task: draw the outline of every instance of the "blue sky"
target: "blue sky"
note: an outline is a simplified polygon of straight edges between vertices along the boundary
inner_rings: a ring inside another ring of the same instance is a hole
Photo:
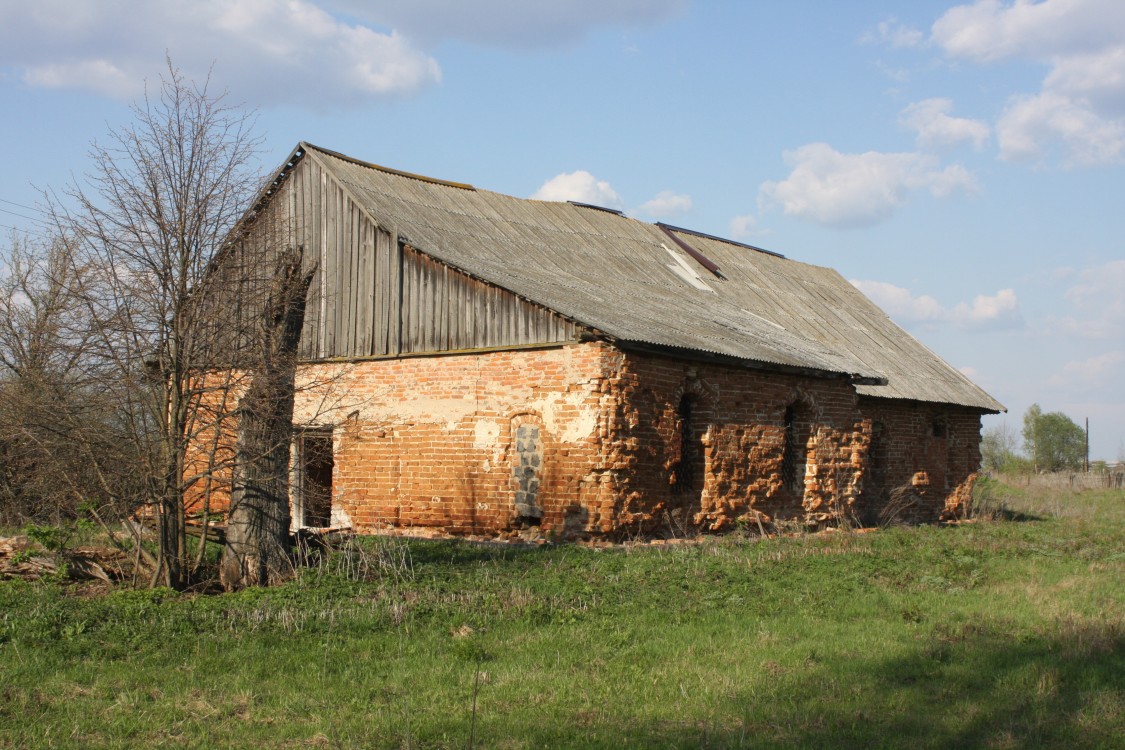
[[[201,79],[258,111],[263,169],[279,165],[299,139],[378,163],[523,197],[584,200],[765,247],[801,261],[834,267],[887,310],[895,320],[1009,407],[1009,414],[984,421],[1019,429],[1023,411],[1033,402],[1091,424],[1092,456],[1112,460],[1125,457],[1125,7],[1119,0],[936,2],[712,2],[684,0],[385,0],[9,0],[0,5],[0,132],[7,149],[0,177],[0,225],[35,232],[37,189],[59,187],[89,170],[89,144],[129,120],[129,104],[158,82],[166,53],[187,75]]]

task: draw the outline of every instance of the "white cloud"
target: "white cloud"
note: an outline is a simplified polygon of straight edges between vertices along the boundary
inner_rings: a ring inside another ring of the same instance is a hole
[[[623,201],[616,191],[605,180],[599,180],[587,171],[579,170],[574,172],[560,174],[546,181],[531,197],[532,199],[550,201],[576,201],[620,210],[623,206]]]
[[[906,201],[912,191],[927,189],[936,197],[945,197],[959,191],[972,192],[979,188],[972,174],[959,165],[941,168],[936,158],[918,153],[894,153],[868,152],[860,154],[844,154],[823,143],[813,143],[785,153],[785,161],[794,168],[784,181],[766,182],[760,186],[759,199],[763,205],[779,205],[786,215],[832,227],[852,227],[873,225],[887,218]]]
[[[1018,56],[1038,60],[1087,52],[1093,47],[1121,44],[1125,36],[1125,7],[1117,0],[1045,0],[1038,2],[1023,0],[1003,3],[996,0],[977,0],[977,2],[952,8],[934,23],[932,29],[932,38],[952,56],[981,61],[989,61]]]
[[[926,149],[936,149],[954,146],[964,143],[972,143],[977,150],[981,149],[989,137],[990,129],[986,123],[973,119],[953,117],[948,114],[953,108],[952,100],[944,98],[931,98],[914,103],[903,109],[900,115],[900,123],[917,132],[917,146]]]
[[[1125,341],[1125,296],[1122,292],[1125,287],[1125,260],[1115,260],[1096,266],[1086,268],[1077,273],[1076,282],[1065,290],[1064,297],[1072,306],[1073,313],[1059,320],[1060,328],[1066,334],[1083,338]]]
[[[1120,115],[1125,107],[1125,43],[1093,52],[1070,55],[1056,59],[1054,66],[1044,81],[1044,90],[1058,92],[1082,100],[1091,102],[1099,109]]]
[[[687,213],[692,210],[693,204],[691,197],[685,194],[677,194],[670,191],[661,191],[657,196],[641,205],[638,209],[638,213],[659,218],[668,218]]]
[[[910,290],[889,283],[866,280],[850,280],[852,284],[897,322],[907,327],[919,325],[929,327],[939,323],[950,323],[960,329],[977,331],[1021,328],[1024,324],[1015,292],[1011,289],[1001,290],[994,296],[978,295],[972,303],[960,303],[948,310],[934,298],[928,295],[915,296]]]
[[[26,67],[22,77],[24,82],[33,86],[47,88],[74,88],[91,90],[115,98],[126,98],[138,92],[138,77],[123,70],[111,61],[100,59],[89,59],[66,63],[51,63]]]
[[[995,129],[1003,158],[1011,160],[1045,159],[1058,148],[1065,164],[1090,166],[1121,162],[1125,157],[1125,4],[1117,0],[1045,0],[1041,2],[982,0],[952,8],[932,25],[932,40],[951,57],[982,63],[1015,58],[1045,64],[1051,68],[1037,93],[1012,96]]]
[[[754,238],[759,232],[757,218],[748,214],[735,217],[731,220],[729,225],[732,238],[736,240],[744,241]]]
[[[873,31],[866,33],[860,40],[866,43],[884,43],[896,48],[919,47],[924,41],[924,34],[918,29],[900,23],[897,19],[892,17],[880,22]]]
[[[411,38],[430,43],[447,38],[500,47],[525,49],[569,43],[579,39],[591,29],[612,25],[633,27],[664,21],[688,6],[690,0],[568,0],[564,2],[530,2],[526,0],[382,0],[325,0],[327,5],[383,26],[397,29]]]
[[[1011,161],[1042,159],[1050,144],[1058,142],[1065,148],[1067,164],[1094,166],[1119,161],[1125,153],[1125,120],[1106,120],[1086,105],[1064,96],[1048,92],[1034,96],[1013,98],[996,125],[1001,157]]]
[[[1048,384],[1057,387],[1067,386],[1096,389],[1113,384],[1120,384],[1122,371],[1125,364],[1125,351],[1109,351],[1086,359],[1067,362],[1060,371],[1048,379]]]
[[[0,3],[0,66],[15,70],[26,85],[83,89],[118,98],[135,97],[162,72],[166,54],[189,77],[202,81],[214,63],[215,78],[236,97],[255,105],[285,103],[320,109],[348,106],[378,97],[407,94],[441,81],[437,62],[411,45],[403,36],[339,21],[309,0],[199,0],[187,3],[176,0],[108,0],[94,4],[72,0],[38,0],[34,3]]]
[[[1001,289],[994,296],[980,295],[976,296],[972,304],[960,303],[954,307],[949,316],[950,320],[959,327],[967,329],[990,330],[1013,328],[1024,326],[1016,294],[1013,289]]]
[[[884,282],[861,280],[853,280],[849,282],[894,319],[903,324],[927,323],[943,320],[947,313],[936,299],[927,295],[916,297],[907,289]]]

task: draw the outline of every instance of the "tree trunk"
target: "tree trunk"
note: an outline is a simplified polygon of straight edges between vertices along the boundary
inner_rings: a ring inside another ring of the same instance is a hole
[[[307,292],[315,269],[301,274],[303,248],[298,248],[283,259],[277,270],[261,322],[259,359],[250,383],[235,412],[238,428],[234,475],[224,553],[220,569],[220,580],[227,590],[275,584],[287,578],[293,569],[289,555],[289,464],[295,382],[296,353],[303,324]]]

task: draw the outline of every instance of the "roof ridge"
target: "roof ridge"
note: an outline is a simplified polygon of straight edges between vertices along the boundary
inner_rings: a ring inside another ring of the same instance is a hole
[[[364,161],[330,149],[323,148],[307,142],[301,141],[300,146],[306,149],[312,149],[350,163],[387,173],[432,184],[476,192],[476,187],[470,184],[439,179],[396,169]]]

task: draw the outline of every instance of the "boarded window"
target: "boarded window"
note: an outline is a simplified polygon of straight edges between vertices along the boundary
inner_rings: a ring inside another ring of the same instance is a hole
[[[296,442],[296,507],[299,525],[307,527],[328,527],[331,522],[332,483],[333,477],[333,453],[332,430],[328,429],[307,429],[299,432]]]
[[[536,424],[523,424],[518,426],[515,432],[515,464],[513,469],[516,488],[515,503],[518,520],[529,525],[540,525],[543,513],[539,500],[539,490],[543,456],[540,429]]]

